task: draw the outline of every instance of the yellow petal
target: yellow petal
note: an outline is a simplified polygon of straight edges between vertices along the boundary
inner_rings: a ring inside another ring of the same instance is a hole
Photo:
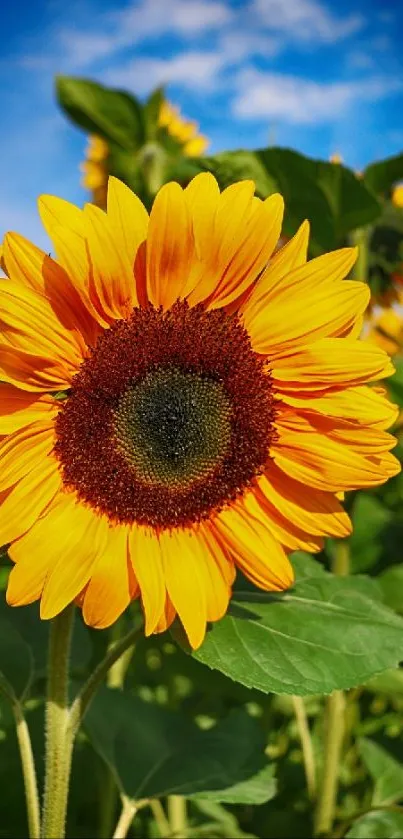
[[[58,360],[48,359],[31,353],[23,352],[10,346],[0,344],[0,377],[5,382],[26,391],[53,391],[64,390],[70,387],[74,371],[67,371],[64,363]]]
[[[182,189],[178,184],[173,182],[164,185],[158,193],[151,210],[147,243],[147,283],[148,297],[151,303],[156,306],[163,306],[166,310],[178,299],[182,297],[191,271],[194,257],[194,242],[190,212]]]
[[[24,428],[3,440],[0,444],[0,491],[9,488],[35,468],[44,463],[48,455],[53,449],[55,437],[53,421],[41,421]]]
[[[116,238],[114,228],[111,224],[107,215],[99,208],[91,204],[87,204],[84,209],[86,240],[92,267],[92,277],[98,299],[106,316],[118,319],[127,315],[137,303],[137,297],[133,269],[133,263],[129,259],[127,249],[121,246],[121,237]]]
[[[34,422],[42,420],[46,421],[50,420],[56,416],[58,409],[56,401],[50,396],[46,394],[38,398],[37,394],[30,394],[6,383],[0,383],[0,435],[7,435],[13,433]]]
[[[153,633],[164,611],[166,590],[163,572],[160,545],[156,533],[150,528],[133,525],[129,537],[129,554],[134,573],[140,588],[145,620],[145,635]]]
[[[147,211],[142,203],[132,190],[115,177],[110,177],[108,183],[107,212],[108,219],[113,230],[117,248],[120,253],[124,251],[131,266],[133,266],[135,258],[139,245],[146,239],[149,219]]]
[[[282,590],[290,586],[294,580],[292,567],[281,545],[273,537],[267,515],[261,510],[252,515],[246,507],[243,498],[240,501],[219,513],[214,519],[214,527],[223,544],[233,557],[235,563],[250,580],[259,587],[266,590]]]
[[[89,580],[95,561],[105,550],[108,528],[107,521],[76,500],[74,494],[63,494],[50,512],[40,520],[36,524],[25,536],[25,551],[31,551],[32,561],[40,550],[48,552],[52,559],[51,569],[45,581],[41,601],[40,615],[42,619],[51,619],[72,602]]]
[[[16,539],[31,528],[57,494],[61,486],[61,478],[57,463],[53,458],[47,458],[20,480],[6,496],[2,503],[1,510],[0,544],[5,545]],[[16,560],[13,544],[9,549],[10,556]]]
[[[106,628],[116,621],[125,610],[131,600],[130,585],[128,547],[129,526],[119,525],[108,530],[106,545],[102,552],[100,552],[92,570],[91,577],[85,591],[83,606],[83,616],[85,623],[95,628]]]
[[[360,341],[353,341],[346,339],[326,338],[276,359],[271,365],[272,374],[280,389],[288,392],[318,390],[335,386],[359,385],[371,381],[381,379],[393,374],[394,368],[385,352],[379,348]]]
[[[349,387],[338,391],[332,391],[319,395],[308,393],[301,397],[298,393],[282,393],[282,401],[295,408],[300,409],[307,413],[319,413],[332,418],[343,419],[349,422],[356,423],[360,426],[373,426],[383,429],[390,428],[396,420],[399,412],[399,407],[391,403],[379,388],[364,386]]]

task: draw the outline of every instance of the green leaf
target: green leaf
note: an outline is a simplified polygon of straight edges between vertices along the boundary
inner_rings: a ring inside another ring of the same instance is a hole
[[[18,631],[14,627],[11,622],[0,616],[0,692],[3,691],[9,698],[20,697],[24,694],[28,687],[32,678],[33,672],[33,657],[30,649]]]
[[[367,738],[363,738],[358,741],[359,750],[363,761],[374,782],[374,790],[372,802],[373,807],[386,805],[395,803],[403,798],[403,764],[400,763],[383,748]]]
[[[217,179],[222,190],[233,183],[241,180],[250,179],[255,182],[257,194],[263,199],[278,190],[277,182],[269,173],[259,159],[258,154],[252,151],[242,150],[223,152],[213,156],[207,157],[203,157],[200,162],[204,168],[213,173]]]
[[[202,731],[182,713],[175,713],[120,691],[103,688],[96,697],[85,719],[84,726],[95,748],[111,768],[122,791],[132,798],[159,797],[174,793],[190,796],[203,791],[218,790],[226,791],[240,782],[253,778],[266,763],[264,755],[264,737],[257,723],[243,711],[235,711],[209,731]]]
[[[395,373],[387,381],[387,385],[391,400],[401,407],[403,407],[403,358],[395,357],[394,359]]]
[[[397,156],[388,158],[369,165],[364,171],[363,176],[366,184],[377,194],[386,194],[396,182],[403,179],[403,153]]]
[[[132,96],[125,92],[108,88],[86,79],[63,76],[57,76],[56,81],[56,91],[59,103],[72,121],[88,132],[96,134],[116,143],[124,149],[133,151],[139,148],[144,141],[143,109],[139,102]]]
[[[403,564],[390,567],[380,575],[377,579],[383,593],[385,603],[391,608],[403,615]]]
[[[306,553],[302,551],[296,551],[291,556],[291,560],[294,570],[297,583],[307,577],[322,577],[327,575],[328,573],[323,563],[313,558],[311,554]]]
[[[403,835],[403,814],[392,812],[383,811],[379,811],[371,812],[358,819],[346,834],[347,839],[400,839]]]
[[[377,496],[366,493],[358,493],[355,499],[352,516],[353,528],[350,544],[351,570],[355,573],[369,569],[379,560],[384,550],[383,534],[392,517],[391,513]]]
[[[307,695],[349,688],[364,682],[377,673],[398,664],[403,643],[403,620],[367,593],[367,581],[354,578],[337,578],[332,575],[304,579],[295,585],[292,591],[283,595],[245,592],[244,598],[236,591],[236,611],[214,624],[201,648],[193,653],[195,658],[246,686],[268,692]]]
[[[350,231],[373,222],[380,216],[382,208],[379,202],[365,184],[363,180],[345,166],[328,162],[318,162],[316,166],[317,172],[316,178],[327,198],[333,213],[335,241],[340,242]]]
[[[155,140],[157,136],[159,128],[159,117],[162,104],[165,100],[164,89],[163,87],[159,87],[152,92],[145,104],[144,109],[144,114],[146,137],[147,141]]]
[[[196,799],[206,799],[228,804],[244,804],[257,805],[265,803],[270,800],[276,795],[277,789],[277,782],[275,778],[275,766],[269,764],[254,776],[246,781],[242,781],[226,789],[209,791],[197,794]]]

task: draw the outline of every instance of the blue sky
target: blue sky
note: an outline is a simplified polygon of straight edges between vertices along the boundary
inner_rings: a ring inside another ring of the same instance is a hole
[[[0,63],[0,98],[2,118],[0,166],[0,235],[7,229],[17,230],[44,247],[48,246],[36,214],[36,197],[46,191],[82,204],[87,195],[79,184],[79,164],[84,154],[85,136],[59,113],[54,97],[53,76],[58,72],[91,78],[131,90],[142,97],[164,82],[170,99],[181,107],[183,114],[200,122],[201,130],[211,138],[211,153],[226,148],[265,146],[268,142],[295,148],[307,154],[326,159],[333,152],[339,152],[347,164],[358,169],[375,159],[398,153],[403,149],[403,83],[401,37],[403,30],[403,5],[397,0],[193,0],[71,0],[15,0],[3,10],[3,39]]]

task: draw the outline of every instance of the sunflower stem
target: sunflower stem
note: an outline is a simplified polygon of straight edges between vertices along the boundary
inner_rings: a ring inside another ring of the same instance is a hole
[[[304,700],[302,697],[294,695],[292,697],[294,709],[302,751],[305,775],[307,787],[308,795],[311,800],[314,800],[316,793],[316,779],[315,760],[312,741]]]
[[[343,691],[337,690],[329,696],[326,703],[325,718],[324,751],[324,761],[322,777],[322,783],[319,793],[315,817],[315,836],[328,836],[334,825],[339,778],[339,772],[345,729],[345,696]],[[332,567],[333,574],[340,576],[345,576],[349,574],[350,563],[349,544],[347,540],[340,540],[336,544]]]
[[[120,816],[113,835],[113,839],[125,839],[129,830],[135,815],[136,815],[137,809],[136,803],[126,796],[122,796],[122,808]]]
[[[16,701],[13,704],[13,711],[16,724],[16,730],[23,774],[27,812],[28,830],[30,839],[39,839],[40,835],[40,809],[37,779],[30,735],[28,726],[20,702]]]
[[[50,633],[48,667],[48,689],[46,705],[46,745],[45,768],[45,788],[42,825],[42,839],[62,839],[65,835],[65,827],[73,742],[69,725],[69,701],[68,696],[69,660],[74,614],[74,605],[70,605],[51,622]]]
[[[187,804],[186,800],[183,796],[175,795],[170,795],[168,798],[168,816],[170,825],[171,833],[176,839],[184,839],[187,835]]]

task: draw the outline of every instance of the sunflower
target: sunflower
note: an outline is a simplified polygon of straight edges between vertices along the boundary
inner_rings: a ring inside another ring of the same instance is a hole
[[[80,210],[59,198],[41,197],[40,214],[57,252],[57,262],[16,233],[6,235],[3,258],[8,277],[1,284],[1,419],[0,478],[2,498],[0,544],[8,544],[13,563],[7,590],[8,604],[21,605],[41,599],[41,618],[50,619],[76,600],[88,625],[103,628],[115,621],[133,598],[141,597],[146,634],[164,631],[178,615],[193,647],[202,644],[207,622],[221,619],[227,608],[236,567],[261,589],[279,591],[293,584],[293,570],[287,555],[293,550],[318,551],[325,536],[346,537],[351,524],[336,495],[349,489],[379,485],[400,470],[390,451],[396,440],[384,430],[393,423],[397,411],[378,391],[364,384],[392,373],[391,361],[380,348],[356,340],[370,293],[361,282],[343,281],[357,255],[348,247],[306,262],[309,226],[305,221],[292,239],[272,257],[281,229],[283,202],[279,194],[258,200],[251,180],[231,185],[221,193],[212,174],[202,173],[183,190],[177,183],[165,184],[156,197],[150,217],[137,197],[116,178],[109,181],[107,214],[91,204]]]
[[[208,139],[199,133],[199,127],[197,122],[186,120],[182,117],[179,108],[173,105],[166,100],[162,100],[159,116],[159,125],[167,130],[169,134],[181,144],[183,154],[190,157],[199,156],[205,152],[209,144]]]
[[[367,340],[385,350],[389,356],[393,356],[402,351],[403,347],[403,322],[402,315],[395,309],[390,307],[371,314],[369,318]]]
[[[95,204],[101,207],[106,206],[107,195],[108,173],[108,163],[109,149],[107,141],[97,135],[89,135],[85,160],[81,165],[81,170],[83,173],[82,186],[92,192],[92,199]]]

